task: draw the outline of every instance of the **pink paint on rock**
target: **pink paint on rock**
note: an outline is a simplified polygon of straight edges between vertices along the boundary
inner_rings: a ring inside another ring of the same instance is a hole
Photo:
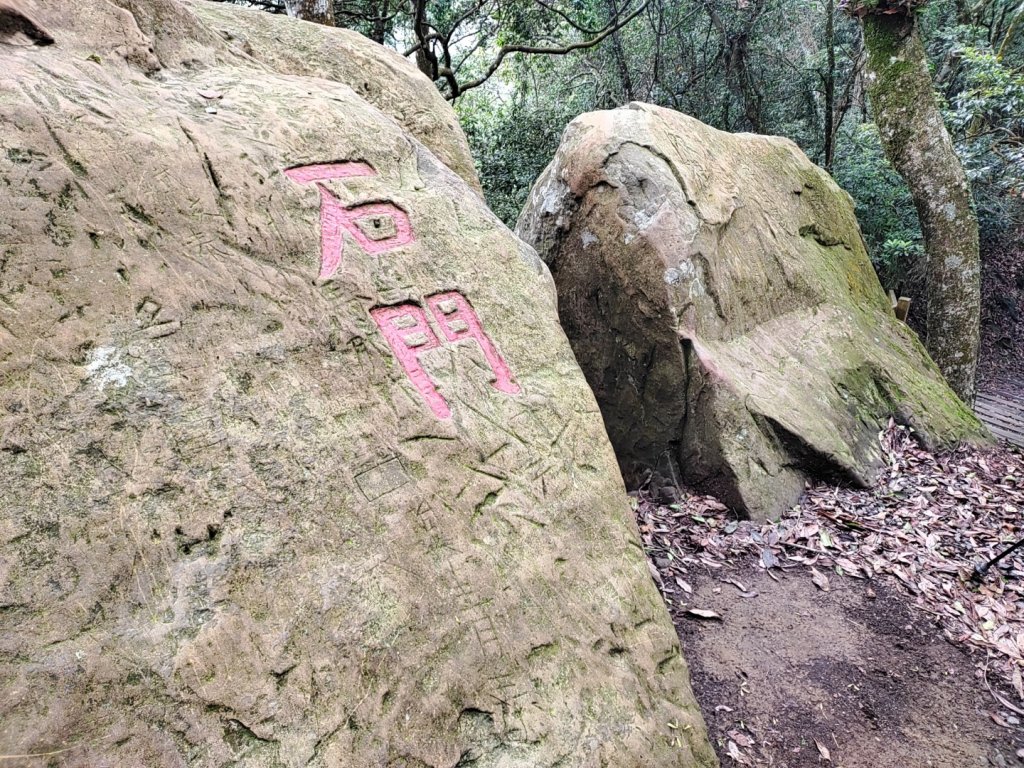
[[[518,394],[522,389],[513,379],[511,370],[483,329],[479,319],[469,302],[463,295],[457,292],[446,292],[428,297],[426,301],[446,339],[450,342],[472,339],[478,343],[495,376],[492,386],[497,390],[510,394]]]
[[[342,209],[343,225],[353,237],[368,253],[375,254],[388,251],[414,241],[411,224],[408,215],[402,209],[390,202],[368,203],[351,206],[346,209]],[[376,219],[382,216],[391,217],[395,228],[395,234],[385,239],[373,240],[366,236],[358,222],[364,219]]]
[[[303,184],[334,179],[376,175],[376,171],[368,164],[363,162],[356,162],[347,161],[337,163],[317,164],[295,167],[284,170],[284,174],[289,178],[298,183]]]
[[[347,231],[368,253],[375,254],[383,253],[414,241],[411,224],[407,213],[393,203],[387,202],[358,204],[345,208],[331,191],[319,182],[334,179],[376,175],[376,171],[364,162],[345,162],[341,163],[309,165],[284,170],[287,177],[299,183],[315,183],[321,198],[321,264],[318,279],[331,278],[341,266],[344,247],[343,231]],[[360,220],[380,218],[384,216],[391,217],[396,234],[377,240],[370,239],[359,226]]]
[[[427,312],[417,304],[411,303],[372,309],[371,315],[413,384],[439,419],[451,418],[449,405],[427,373],[420,361],[420,354],[439,347],[442,343],[429,322]],[[479,319],[469,302],[461,293],[453,291],[428,296],[426,302],[448,344],[469,339],[477,342],[495,376],[492,387],[507,394],[518,394],[522,389],[513,379],[511,370],[483,329]]]
[[[318,279],[326,279],[332,277],[340,267],[344,248],[344,241],[342,229],[346,224],[343,215],[343,209],[337,199],[331,192],[321,185],[316,184],[321,200],[321,263]]]
[[[371,309],[371,315],[412,383],[424,398],[434,414],[440,419],[451,418],[451,412],[447,402],[439,392],[420,362],[419,358],[422,353],[439,347],[441,343],[429,324],[425,311],[416,304],[409,303],[401,305]]]

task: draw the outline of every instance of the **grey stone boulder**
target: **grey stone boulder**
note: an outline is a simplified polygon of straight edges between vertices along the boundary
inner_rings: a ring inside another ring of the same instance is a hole
[[[760,518],[777,515],[799,496],[808,478],[863,485],[873,481],[882,460],[877,435],[891,417],[911,425],[933,448],[986,437],[983,427],[949,389],[913,332],[895,317],[868,259],[849,197],[788,139],[720,132],[682,114],[649,105],[632,104],[625,108],[582,115],[567,127],[555,159],[537,181],[517,225],[517,233],[535,248],[550,268],[558,289],[560,318],[599,404],[628,484],[685,482],[718,495],[731,506]]]
[[[218,32],[231,47],[242,52],[276,72],[332,80],[348,86],[364,99],[398,122],[404,130],[422,143],[439,159],[482,194],[479,180],[466,138],[455,113],[432,83],[407,59],[351,30],[324,26],[227,3],[207,0],[187,0],[187,6],[207,25]]]
[[[72,768],[342,767],[709,766],[714,764],[672,624],[652,582],[598,409],[557,320],[550,277],[537,256],[496,219],[473,189],[395,121],[339,81],[281,73],[229,45],[217,31],[173,0],[82,0],[75,4],[23,3],[55,42],[47,47],[0,40],[0,683],[0,755],[28,755],[15,765]]]

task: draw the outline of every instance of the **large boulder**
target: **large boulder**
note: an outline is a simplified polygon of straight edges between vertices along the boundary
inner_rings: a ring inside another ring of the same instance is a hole
[[[710,766],[714,761],[689,686],[676,635],[651,580],[597,407],[558,324],[550,279],[539,259],[492,215],[470,187],[399,126],[342,84],[276,73],[243,57],[173,0],[81,0],[70,14],[63,4],[23,3],[57,42],[38,48],[23,34],[0,37],[0,608],[0,753],[26,766],[407,766]]]
[[[329,79],[348,85],[360,96],[392,118],[482,195],[482,190],[466,137],[453,110],[434,86],[409,60],[351,30],[327,27],[212,0],[188,0],[188,5],[201,19],[218,32],[232,45],[278,72]]]
[[[627,482],[689,483],[718,495],[729,504],[758,518],[777,514],[798,497],[808,477],[863,485],[872,481],[882,460],[876,434],[891,416],[908,423],[933,447],[981,437],[984,429],[948,388],[911,329],[896,320],[867,256],[849,198],[788,139],[719,132],[682,113],[634,103],[626,108],[583,115],[568,126],[554,160],[537,181],[516,228],[519,236],[534,245],[551,270],[558,288],[560,318],[600,405]]]

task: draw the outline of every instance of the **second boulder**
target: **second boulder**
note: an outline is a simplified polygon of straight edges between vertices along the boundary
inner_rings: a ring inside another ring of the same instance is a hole
[[[555,158],[536,184],[516,229],[546,260],[558,285],[561,321],[598,400],[627,482],[689,483],[720,496],[727,503],[756,517],[776,515],[799,496],[808,477],[863,485],[872,481],[882,460],[876,434],[891,416],[912,425],[929,445],[940,446],[984,435],[976,419],[949,389],[913,332],[896,319],[868,258],[849,197],[788,139],[720,132],[680,113],[635,103],[626,108],[583,115],[568,126]]]

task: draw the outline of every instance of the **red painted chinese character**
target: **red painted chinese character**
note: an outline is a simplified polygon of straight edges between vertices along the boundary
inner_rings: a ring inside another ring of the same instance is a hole
[[[511,394],[520,393],[520,386],[513,381],[510,369],[482,328],[480,321],[467,299],[458,292],[446,292],[428,297],[426,301],[445,338],[450,342],[472,339],[478,343],[495,376],[492,386],[499,391]]]
[[[416,304],[407,303],[399,305],[372,309],[371,315],[411,381],[436,416],[441,419],[450,418],[451,412],[448,404],[426,372],[420,360],[421,353],[440,347],[442,343],[429,323],[426,311]],[[495,389],[510,394],[517,394],[522,390],[512,377],[511,370],[483,329],[478,317],[466,298],[458,292],[447,292],[427,297],[426,303],[448,344],[470,339],[478,343],[495,377],[491,384]]]
[[[335,179],[377,175],[373,168],[363,162],[344,162],[303,166],[284,170],[285,176],[301,184],[315,183],[321,198],[321,264],[319,279],[326,279],[334,275],[341,264],[344,246],[343,230],[348,232],[365,251],[374,254],[383,253],[414,241],[411,224],[407,213],[390,202],[365,203],[344,207],[335,195],[320,182]]]

